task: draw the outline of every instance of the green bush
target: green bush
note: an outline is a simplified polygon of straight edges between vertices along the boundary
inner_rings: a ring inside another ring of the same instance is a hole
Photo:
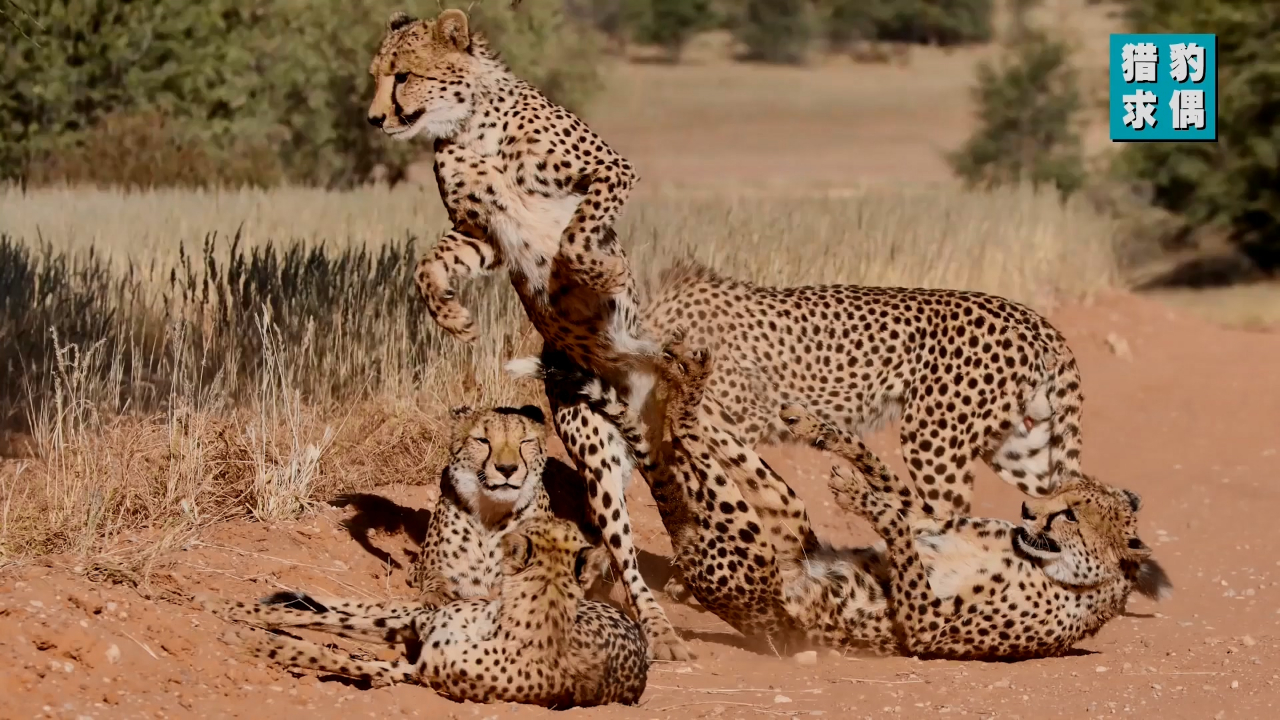
[[[655,44],[667,50],[672,60],[678,61],[685,44],[697,33],[714,27],[717,19],[711,0],[644,0],[644,2],[632,2],[635,9],[633,38],[638,42]]]
[[[953,170],[971,186],[986,187],[1024,182],[1054,185],[1066,196],[1083,186],[1085,175],[1082,142],[1075,126],[1082,104],[1076,71],[1069,63],[1069,49],[1065,43],[1034,33],[1030,33],[1014,47],[1011,56],[999,65],[983,61],[977,68],[978,80],[973,94],[978,107],[979,127],[960,149],[947,156]]]
[[[373,86],[366,70],[391,11],[401,6],[400,0],[354,0],[320,7],[304,0],[260,0],[256,5],[232,0],[121,2],[114,0],[31,0],[25,4],[32,16],[11,15],[0,27],[0,180],[47,182],[60,180],[137,185],[273,184],[281,181],[328,186],[347,186],[365,181],[378,164],[395,173],[426,147],[394,142],[369,128],[363,120]],[[518,10],[476,7],[475,26],[489,32],[515,71],[564,104],[579,109],[599,86],[595,65],[599,54],[594,35],[567,21],[556,3],[527,3]],[[114,160],[100,159],[104,148]]]
[[[808,0],[746,0],[744,11],[738,21],[735,35],[746,47],[745,59],[771,63],[800,64],[805,61],[814,30]]]
[[[825,37],[834,48],[841,49],[858,40],[884,41],[947,46],[989,42],[993,36],[993,0],[818,0]]]
[[[1266,269],[1280,267],[1280,122],[1280,5],[1261,2],[1212,2],[1204,0],[1132,0],[1126,5],[1134,32],[1188,32],[1216,34],[1218,55],[1218,143],[1136,143],[1126,146],[1114,166],[1122,177],[1151,185],[1156,205],[1181,214],[1190,226],[1224,226],[1245,253]]]

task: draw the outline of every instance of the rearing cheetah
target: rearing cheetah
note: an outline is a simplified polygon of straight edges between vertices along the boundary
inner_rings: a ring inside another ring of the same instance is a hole
[[[401,682],[421,683],[457,701],[525,703],[554,708],[637,702],[646,688],[648,664],[646,641],[641,627],[612,606],[583,599],[582,587],[592,549],[572,523],[549,516],[528,518],[502,537],[502,585],[497,600],[460,600],[437,610],[317,598],[283,592],[255,606],[204,598],[203,606],[221,617],[264,627],[325,627],[341,635],[421,647],[417,661],[358,661],[322,646],[285,636],[254,633],[246,639],[252,653],[289,665],[344,675],[379,685]]]
[[[436,179],[452,226],[417,267],[414,278],[432,316],[443,329],[467,342],[477,337],[473,319],[456,297],[458,283],[504,267],[547,352],[559,353],[625,393],[637,415],[645,411],[654,380],[651,362],[658,348],[641,327],[636,283],[613,227],[637,178],[633,167],[568,110],[558,106],[509,71],[460,10],[445,10],[434,20],[417,20],[398,12],[390,18],[385,35],[369,69],[378,85],[368,113],[369,122],[398,140],[425,134],[434,139]],[[635,463],[632,452],[615,427],[579,398],[562,405],[549,393],[555,426],[577,468],[587,480],[590,506],[658,659],[686,658],[690,655],[639,573],[624,494]]]
[[[974,461],[986,461],[1004,480],[1033,496],[1049,495],[1064,481],[1080,474],[1082,396],[1078,366],[1062,335],[1032,309],[999,297],[968,291],[841,285],[771,288],[720,276],[708,268],[686,260],[666,270],[643,314],[655,337],[664,337],[683,327],[691,344],[711,348],[718,364],[707,391],[722,407],[721,422],[747,445],[786,439],[787,433],[777,414],[781,407],[796,403],[845,431],[861,436],[899,418],[902,452],[927,515],[964,516],[970,512]]]

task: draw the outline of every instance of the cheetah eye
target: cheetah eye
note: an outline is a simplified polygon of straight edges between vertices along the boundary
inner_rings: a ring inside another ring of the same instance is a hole
[[[409,76],[409,73],[400,72],[395,74],[395,84],[402,84],[406,82]]]
[[[487,438],[481,437],[476,437],[475,440],[479,443],[486,446],[490,444],[490,442]]]
[[[538,440],[535,438],[527,438],[522,440],[521,444],[526,445],[535,444]]]
[[[1073,509],[1069,508],[1063,511],[1063,516],[1067,521],[1072,522],[1077,522],[1077,518],[1075,513],[1074,513]]]

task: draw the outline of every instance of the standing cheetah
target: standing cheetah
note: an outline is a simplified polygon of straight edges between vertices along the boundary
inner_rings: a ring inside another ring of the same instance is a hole
[[[1062,335],[1035,311],[1003,298],[969,291],[833,285],[775,289],[723,277],[693,262],[681,262],[664,273],[643,315],[657,338],[685,327],[691,343],[712,348],[718,363],[707,392],[725,409],[720,420],[749,446],[788,437],[777,411],[788,404],[802,404],[822,420],[860,436],[900,418],[902,453],[926,513],[942,517],[970,514],[974,462],[985,461],[1006,481],[1032,497],[1049,495],[1065,480],[1080,475],[1082,393],[1078,366]]]
[[[459,282],[505,267],[530,320],[543,338],[547,352],[560,353],[612,386],[624,389],[636,414],[653,411],[647,402],[654,380],[652,358],[658,349],[641,327],[636,283],[613,227],[638,176],[630,164],[568,110],[558,106],[509,71],[478,33],[471,32],[464,12],[448,9],[433,20],[418,20],[399,13],[391,16],[384,39],[369,68],[377,84],[367,119],[389,136],[404,140],[423,133],[434,139],[436,179],[452,226],[416,268],[415,281],[435,322],[462,341],[476,338],[474,321],[455,296]],[[587,480],[590,506],[658,659],[688,659],[689,653],[639,573],[624,493],[636,461],[617,429],[579,398],[561,405],[549,393],[555,426],[577,468]],[[631,423],[645,426],[638,416]]]
[[[646,688],[648,667],[646,642],[642,628],[611,605],[582,599],[592,549],[572,522],[546,516],[525,519],[501,538],[502,580],[499,598],[460,600],[437,610],[317,598],[288,592],[269,597],[256,606],[205,598],[203,607],[222,617],[262,627],[325,627],[345,636],[420,647],[417,661],[359,661],[322,646],[282,635],[245,634],[251,653],[288,665],[359,678],[376,686],[398,682],[421,683],[456,701],[527,703],[553,708],[637,702]]]

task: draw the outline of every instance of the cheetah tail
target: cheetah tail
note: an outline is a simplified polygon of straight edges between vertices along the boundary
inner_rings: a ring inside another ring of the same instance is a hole
[[[1157,601],[1165,600],[1172,595],[1173,585],[1168,575],[1161,565],[1152,559],[1148,558],[1142,561],[1138,567],[1135,579],[1135,589],[1142,595]]]

